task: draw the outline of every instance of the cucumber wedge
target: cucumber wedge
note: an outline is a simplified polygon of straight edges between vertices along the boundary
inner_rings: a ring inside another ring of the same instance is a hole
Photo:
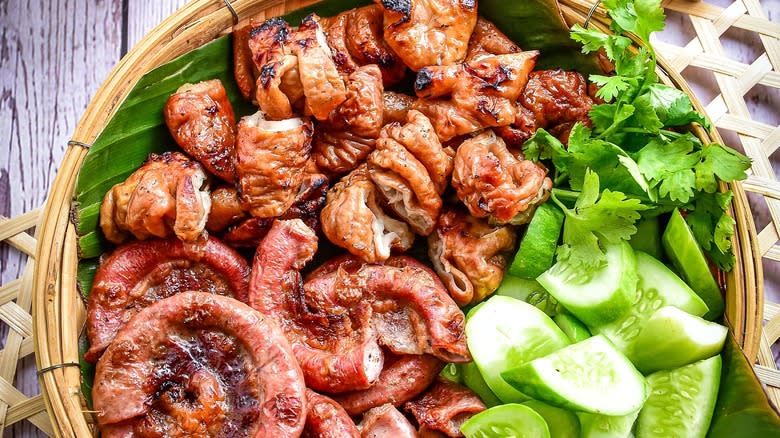
[[[603,336],[594,336],[584,341],[564,348],[512,370],[502,373],[505,380],[522,392],[552,405],[575,410],[614,416],[622,416],[638,411],[648,396],[648,388],[645,379],[626,357],[621,353]]]
[[[674,266],[688,285],[702,298],[710,310],[704,315],[704,319],[713,320],[722,316],[724,308],[724,301],[720,289],[711,272],[706,258],[684,218],[680,214],[679,210],[675,210],[672,214],[662,237],[663,248]]]
[[[461,425],[461,430],[466,438],[505,438],[509,437],[524,438],[550,438],[549,428],[543,417],[530,407],[518,404],[506,404],[488,409],[473,416]]]
[[[629,244],[637,251],[642,251],[658,259],[662,258],[662,252],[661,235],[659,222],[656,216],[651,218],[641,218],[636,224],[637,231],[629,240]]]
[[[673,306],[693,315],[702,316],[707,312],[707,306],[687,285],[661,262],[642,252],[637,251],[636,256],[639,279],[636,300],[622,317],[615,321],[608,324],[590,328],[592,332],[605,335],[621,351],[625,352],[630,344],[639,334],[643,326],[656,310],[664,306]]]
[[[574,412],[549,405],[537,400],[530,400],[521,404],[531,408],[542,416],[546,422],[548,426],[551,438],[568,438],[580,436],[580,424],[579,420]]]
[[[534,306],[519,300],[502,296],[493,296],[469,313],[466,324],[466,331],[468,346],[475,363],[488,386],[499,399],[506,403],[526,401],[530,398],[504,381],[501,376],[502,372],[519,366],[569,345],[570,341],[548,316]]]
[[[660,371],[651,375],[647,379],[651,387],[651,394],[639,415],[636,432],[638,438],[671,437],[702,438],[706,436],[713,413],[720,383],[721,369],[721,358],[720,355],[669,371]]]
[[[624,416],[610,416],[581,412],[577,412],[580,421],[581,429],[580,438],[627,438],[632,437],[632,428],[640,411],[638,411]]]
[[[661,370],[667,370],[681,367],[688,364],[714,356],[722,350],[728,331],[726,327],[689,314],[674,307],[669,306],[659,309],[647,321],[637,337],[628,349],[627,356],[641,372],[646,374]]]
[[[559,262],[536,279],[559,303],[589,327],[601,325],[614,321],[626,312],[636,300],[637,272],[636,258],[633,250],[627,242],[606,246],[607,264],[594,272],[584,272],[579,269],[573,269],[568,263]]]
[[[483,378],[477,366],[473,361],[459,365],[462,375],[463,383],[479,397],[488,408],[502,404],[501,400],[494,394]]]
[[[442,370],[439,374],[439,377],[457,383],[463,383],[463,374],[461,366],[458,364],[452,363],[448,363]]]
[[[559,313],[553,317],[553,320],[569,338],[574,343],[580,342],[592,336],[587,327],[580,321],[570,314],[564,313]]]
[[[558,311],[558,302],[535,280],[527,279],[516,277],[508,274],[504,276],[501,284],[494,294],[498,295],[507,296],[524,301],[538,308],[550,316],[555,315]]]
[[[534,279],[552,266],[554,255],[556,250],[564,219],[564,215],[561,209],[551,202],[539,206],[530,222],[522,239],[518,250],[509,268],[509,274],[519,278]]]

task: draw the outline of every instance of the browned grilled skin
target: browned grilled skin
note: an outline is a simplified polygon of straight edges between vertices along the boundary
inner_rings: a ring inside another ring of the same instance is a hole
[[[212,233],[218,233],[226,230],[229,226],[238,222],[245,218],[249,215],[242,207],[238,193],[235,187],[227,186],[221,186],[211,191],[210,195],[211,199],[211,208],[206,226],[207,230]]]
[[[385,367],[374,385],[367,389],[359,390],[333,396],[334,400],[341,404],[350,415],[355,416],[364,413],[370,409],[389,403],[397,407],[421,394],[436,378],[437,374],[444,368],[444,363],[433,356],[427,355],[405,355],[394,357],[388,355],[385,360]]]
[[[250,269],[244,258],[215,238],[211,237],[203,244],[185,244],[176,239],[137,241],[122,245],[102,260],[96,273],[87,307],[87,333],[90,343],[90,349],[85,355],[85,360],[94,363],[126,323],[141,310],[157,301],[187,290],[194,290],[230,296],[244,302],[248,301],[247,291]]]
[[[515,231],[512,226],[490,225],[487,220],[473,217],[460,208],[453,208],[441,213],[435,231],[428,238],[428,253],[434,268],[456,302],[461,306],[480,301],[495,291],[502,281],[509,259],[515,247]]]
[[[252,116],[243,117],[239,125],[237,146],[236,150],[238,183],[242,204],[254,217],[265,218],[278,217],[292,206],[300,189],[305,174],[304,170],[310,155],[311,145],[312,126],[308,118],[289,119],[282,121],[268,121],[263,119],[263,114],[259,112]]]
[[[383,122],[387,124],[395,122],[402,123],[406,121],[408,113],[416,99],[414,97],[404,94],[391,91],[384,91],[383,96],[384,109],[383,116]]]
[[[302,438],[360,438],[360,433],[357,427],[350,417],[340,405],[330,398],[307,389],[308,413],[306,422],[302,436]]]
[[[320,219],[323,233],[334,244],[345,249],[354,255],[369,263],[382,262],[390,256],[391,250],[402,252],[411,248],[414,238],[414,234],[406,223],[394,219],[385,213],[380,204],[376,187],[369,177],[367,166],[363,164],[344,177],[329,190],[325,206],[321,212]]]
[[[457,136],[471,133],[487,127],[505,126],[515,122],[515,102],[525,86],[539,53],[535,51],[508,54],[479,56],[463,64],[426,67],[419,71],[415,83],[415,92],[420,99],[414,104],[414,108],[422,112],[430,119],[441,141],[447,141]]]
[[[359,427],[361,431],[361,438],[417,438],[419,435],[407,418],[390,403],[371,409],[365,413]]]
[[[252,59],[252,53],[249,47],[249,34],[253,27],[251,23],[241,25],[233,28],[233,48],[234,78],[243,97],[247,100],[251,101],[255,99],[256,81],[260,73]]]
[[[235,299],[201,292],[183,292],[152,305],[137,314],[118,335],[98,362],[92,394],[102,435],[112,438],[134,436],[210,437],[215,436],[278,437],[298,437],[302,433],[307,414],[304,379],[287,341],[275,322]]]
[[[320,21],[322,28],[326,35],[334,63],[336,67],[343,77],[347,77],[355,71],[359,66],[350,53],[347,47],[347,24],[355,9],[352,9],[331,17],[323,17]]]
[[[548,129],[566,144],[568,140],[568,134],[575,122],[583,122],[587,127],[591,125],[588,114],[594,102],[588,93],[587,83],[581,74],[573,71],[556,70],[543,70],[532,72],[529,76],[528,84],[518,99],[515,124],[496,131],[503,138],[511,148],[522,145],[538,128]]]
[[[121,244],[131,236],[143,240],[155,237],[164,238],[174,235],[187,243],[205,239],[205,226],[210,207],[209,191],[205,174],[201,165],[178,152],[166,152],[160,155],[151,154],[145,163],[131,175],[127,180],[112,187],[103,200],[100,210],[100,226],[106,238],[113,243]]]
[[[376,64],[380,68],[385,86],[393,86],[402,80],[406,72],[406,67],[401,59],[390,48],[384,40],[383,31],[383,9],[375,4],[363,7],[354,9],[347,24],[346,32],[347,38],[346,45],[353,59],[360,65]]]
[[[450,381],[446,381],[439,378],[422,396],[417,399],[404,404],[404,409],[412,413],[422,429],[433,430],[443,432],[446,436],[457,438],[464,436],[460,429],[462,424],[477,413],[484,411],[486,407],[477,395],[468,388]]]
[[[477,6],[475,0],[375,0],[383,9],[384,38],[388,45],[411,70],[417,71],[426,66],[445,65],[461,62],[465,57],[470,37],[477,21]]]
[[[552,182],[547,176],[547,170],[539,163],[515,158],[507,149],[505,143],[490,130],[488,130],[460,144],[456,154],[452,182],[459,199],[465,204],[471,215],[479,218],[490,217],[500,223],[522,224],[530,220],[530,213],[538,205],[546,200],[552,187]]]
[[[469,42],[466,58],[467,62],[479,56],[486,55],[500,55],[521,52],[521,49],[505,35],[491,22],[483,17],[479,17]]]

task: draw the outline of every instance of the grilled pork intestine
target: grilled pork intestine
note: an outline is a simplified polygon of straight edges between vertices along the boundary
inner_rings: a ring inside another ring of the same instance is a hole
[[[262,113],[258,112],[253,115],[242,118],[239,124],[236,152],[237,156],[236,166],[241,202],[251,215],[260,218],[270,218],[279,216],[292,206],[299,191],[304,178],[304,170],[309,159],[311,147],[312,126],[308,118],[297,118],[280,121],[265,120]]]
[[[505,35],[491,22],[483,17],[479,17],[476,25],[469,41],[466,57],[466,62],[478,57],[488,55],[500,55],[521,52],[521,49]]]
[[[417,98],[404,94],[391,91],[385,91],[383,94],[383,122],[386,124],[394,122],[404,123],[406,120],[407,114],[412,107]]]
[[[446,286],[454,300],[462,306],[480,301],[495,291],[501,283],[511,254],[515,247],[515,232],[512,226],[490,225],[486,219],[476,218],[459,209],[451,209],[441,214],[434,232],[428,237],[428,254],[435,270]]]
[[[409,111],[405,125],[395,122],[385,126],[377,142],[377,149],[368,157],[368,166],[370,177],[383,197],[398,216],[408,223],[418,234],[427,235],[432,231],[442,206],[441,194],[447,186],[452,167],[452,157],[454,153],[451,149],[443,149],[429,120],[419,111]]]
[[[416,72],[426,66],[447,65],[463,61],[465,57],[470,37],[477,21],[477,0],[408,0],[404,1],[386,0],[375,0],[376,3],[382,6],[384,14],[384,37],[386,42],[408,67]]]
[[[382,262],[390,256],[391,250],[403,252],[411,248],[414,238],[414,234],[408,225],[389,216],[382,209],[376,187],[369,177],[366,164],[360,166],[335,184],[329,192],[320,217],[322,229],[326,237],[334,244],[343,248],[367,262]]]
[[[420,99],[414,104],[414,108],[422,112],[430,119],[441,141],[445,142],[457,136],[471,133],[487,127],[507,126],[515,121],[515,103],[525,86],[539,54],[536,50],[511,54],[479,56],[465,63],[443,66],[426,67],[419,71],[415,83],[415,92]]]
[[[456,438],[464,436],[460,429],[463,423],[473,416],[485,410],[486,406],[474,392],[459,384],[439,378],[419,399],[405,403],[404,408],[412,413],[420,427],[421,431],[439,431],[450,437]]]
[[[107,193],[102,202],[100,209],[100,226],[106,238],[112,243],[119,244],[127,240],[131,235],[138,239],[143,240],[154,237],[164,238],[174,235],[186,243],[205,239],[205,227],[210,208],[209,190],[205,172],[200,164],[177,152],[166,152],[160,155],[151,154],[145,163],[124,182],[114,185]]]
[[[396,407],[389,403],[371,409],[365,413],[358,427],[361,433],[361,438],[417,438],[418,434],[410,422]]]
[[[548,197],[553,184],[547,176],[547,170],[539,163],[535,163],[529,160],[518,159],[509,152],[503,140],[490,130],[484,132],[463,142],[459,147],[456,154],[452,179],[452,186],[456,190],[458,198],[465,204],[472,216],[480,218],[489,217],[499,223],[523,224],[528,222],[536,206],[545,201]]]
[[[234,158],[236,125],[234,113],[221,82],[216,79],[193,84],[184,84],[167,101],[163,112],[165,121],[176,143],[188,154],[196,159],[210,172],[222,179],[231,183],[235,181],[235,162]]]
[[[342,75],[347,76],[354,72],[360,66],[374,64],[378,66],[381,71],[384,86],[390,86],[396,84],[403,78],[406,67],[398,57],[386,44],[383,37],[383,15],[381,6],[370,5],[343,12],[336,16],[322,19],[322,26],[326,34],[333,56],[334,62]]]
[[[333,60],[331,52],[317,16],[312,14],[304,18],[298,30],[292,31],[287,23],[281,18],[270,19],[255,27],[249,33],[248,45],[252,55],[252,59],[258,72],[255,95],[256,102],[269,119],[280,120],[292,117],[297,108],[319,120],[325,120],[331,112],[346,98],[346,88]]]
[[[360,438],[360,432],[351,418],[341,406],[329,397],[317,393],[307,388],[306,393],[308,405],[308,412],[306,422],[301,438]]]
[[[373,149],[383,123],[383,112],[384,108],[382,79],[380,70],[375,64],[359,67],[349,75],[347,82],[347,99],[331,112],[327,121],[318,125],[314,142],[314,158],[318,167],[335,174],[346,173],[358,166]]]
[[[496,133],[503,138],[510,147],[516,147],[522,145],[537,129],[542,128],[550,129],[551,133],[566,143],[568,142],[568,133],[575,122],[582,122],[590,127],[590,121],[588,114],[594,102],[588,94],[588,87],[585,79],[580,73],[556,69],[531,72],[527,85],[516,104],[516,122],[510,126],[496,129]]]

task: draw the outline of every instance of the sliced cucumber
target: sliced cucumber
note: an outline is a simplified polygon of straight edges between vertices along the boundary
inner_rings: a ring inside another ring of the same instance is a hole
[[[661,259],[663,254],[662,250],[660,226],[657,216],[650,218],[643,218],[636,223],[637,232],[629,239],[629,244],[636,250],[645,252],[657,259]]]
[[[558,302],[535,280],[525,279],[506,274],[504,277],[501,284],[494,294],[498,295],[507,296],[524,301],[538,308],[550,316],[555,315],[558,311]]]
[[[460,365],[453,363],[448,363],[442,370],[439,374],[440,377],[453,382],[458,383],[463,383],[463,373]]]
[[[560,313],[552,317],[554,321],[569,338],[573,344],[591,337],[591,334],[587,327],[580,321],[570,314],[564,313]]]
[[[515,369],[502,373],[505,380],[522,392],[538,399],[556,406],[582,411],[613,416],[627,415],[640,409],[648,395],[648,388],[644,378],[624,355],[619,352],[604,336],[594,336],[582,342],[568,346],[546,356],[532,361]]]
[[[590,328],[592,332],[602,334],[609,338],[619,350],[626,351],[629,345],[639,334],[644,324],[650,316],[663,306],[673,306],[691,314],[698,316],[704,315],[707,311],[707,306],[687,285],[661,262],[642,252],[637,251],[636,256],[639,279],[636,300],[622,317],[611,323],[604,325]]]
[[[580,438],[627,438],[632,436],[632,428],[640,411],[635,412],[624,416],[610,416],[581,412],[577,412],[581,427],[581,431]]]
[[[592,272],[584,272],[580,269],[573,269],[567,262],[559,262],[536,279],[560,304],[588,326],[598,326],[616,320],[628,310],[636,298],[637,274],[636,258],[633,250],[628,243],[624,242],[606,247],[606,265]]]
[[[724,302],[721,291],[710,270],[706,257],[697,242],[690,228],[678,210],[674,210],[662,237],[663,248],[674,266],[688,285],[700,296],[710,309],[704,316],[705,319],[713,320],[722,316],[724,308]]]
[[[714,356],[722,350],[728,331],[726,327],[689,314],[674,307],[662,307],[652,315],[646,322],[640,333],[628,349],[627,355],[640,371],[646,374],[661,370],[667,370],[681,367],[688,364]]]
[[[521,404],[531,408],[541,415],[547,423],[551,438],[565,438],[578,437],[580,434],[580,422],[575,413],[571,411],[556,407],[550,405],[537,400],[530,400]]]
[[[494,394],[483,378],[477,366],[473,361],[459,365],[462,375],[463,383],[479,397],[488,408],[502,404],[501,400]]]
[[[534,279],[552,266],[554,256],[563,224],[564,214],[554,203],[548,202],[539,206],[527,227],[525,235],[522,239],[518,250],[509,268],[509,274],[521,278]]]
[[[547,424],[542,416],[530,407],[519,404],[506,404],[488,409],[473,416],[461,425],[461,430],[466,438],[505,438],[509,437],[522,438],[550,438],[550,432]]]
[[[637,425],[637,438],[669,437],[702,438],[706,436],[713,413],[718,392],[722,365],[720,355],[669,371],[660,371],[651,375],[647,379],[651,387],[651,395],[640,412]]]
[[[502,372],[519,366],[569,345],[569,340],[548,316],[534,306],[519,300],[503,296],[493,296],[469,313],[466,324],[466,331],[468,346],[475,363],[488,386],[499,399],[506,403],[526,401],[530,399],[503,380],[501,376]]]

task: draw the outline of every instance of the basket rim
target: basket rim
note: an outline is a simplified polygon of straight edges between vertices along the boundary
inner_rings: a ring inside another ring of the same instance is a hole
[[[79,362],[77,339],[66,343],[65,328],[79,330],[84,311],[75,283],[76,249],[76,231],[70,220],[71,201],[78,172],[87,153],[87,146],[93,142],[143,74],[230,31],[235,21],[229,5],[242,19],[266,10],[278,15],[317,2],[313,0],[191,0],[148,33],[114,67],[90,101],[74,131],[54,180],[42,214],[37,233],[33,298],[34,343],[37,369],[42,369],[68,362]],[[754,363],[759,346],[763,300],[763,274],[755,227],[744,190],[738,181],[728,185],[735,194],[730,211],[736,222],[734,249],[737,260],[734,270],[728,276],[728,290],[740,293],[727,302],[727,319],[739,344],[748,358]],[[38,376],[47,411],[57,436],[82,437],[94,435],[88,420],[92,413],[84,411],[81,403],[80,370],[70,367],[53,369]],[[697,110],[704,112],[703,107],[682,76],[669,67],[669,63],[659,55],[658,60],[662,80],[686,92]],[[584,22],[589,10],[583,11],[580,3],[572,0],[558,0],[567,23]],[[694,126],[695,134],[706,143],[712,141],[723,142],[716,129],[711,134]],[[589,23],[603,26],[605,19],[596,14]]]

